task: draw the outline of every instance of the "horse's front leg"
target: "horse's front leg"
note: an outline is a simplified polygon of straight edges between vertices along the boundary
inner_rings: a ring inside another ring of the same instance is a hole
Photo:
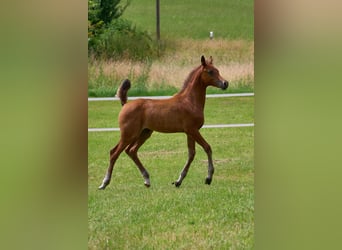
[[[202,136],[199,132],[198,130],[196,131],[192,131],[192,136],[197,143],[200,144],[206,153],[208,157],[208,175],[206,179],[205,180],[205,184],[211,185],[212,179],[214,172],[214,167],[212,159],[212,152],[211,147]]]
[[[190,166],[195,156],[195,140],[189,135],[187,135],[188,153],[188,159],[177,181],[173,182],[172,184],[173,184],[177,187],[179,187],[181,184],[183,180],[186,176],[188,172]]]

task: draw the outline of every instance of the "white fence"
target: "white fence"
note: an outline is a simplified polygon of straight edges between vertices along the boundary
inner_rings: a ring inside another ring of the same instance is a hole
[[[206,98],[214,98],[233,97],[241,97],[254,96],[254,93],[237,93],[235,94],[210,94],[206,95]],[[128,97],[128,100],[143,99],[166,99],[171,97],[173,96],[142,96],[140,97]],[[120,98],[114,97],[105,97],[103,98],[97,97],[93,98],[88,98],[88,101],[118,101],[119,99]]]
[[[221,124],[207,125],[203,125],[202,129],[203,128],[228,128],[245,127],[253,127],[254,125],[254,123],[248,123],[246,124]],[[120,131],[120,129],[118,128],[88,128],[88,132],[107,132],[116,131]]]
[[[201,128],[227,128],[248,127],[253,127],[255,123],[248,123],[244,124],[221,124],[205,125]],[[236,94],[216,94],[206,95],[206,98],[214,98],[233,97],[243,97],[254,96],[254,93],[238,93]],[[120,129],[118,128],[88,128],[88,132],[103,132],[120,131]],[[145,96],[143,97],[128,97],[128,100],[133,100],[142,98],[153,99],[166,99],[172,97],[170,96]],[[112,97],[106,97],[104,98],[88,98],[88,101],[118,101],[119,99],[120,98]]]

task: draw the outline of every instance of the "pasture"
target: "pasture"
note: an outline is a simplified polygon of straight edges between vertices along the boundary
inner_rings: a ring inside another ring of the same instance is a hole
[[[160,30],[162,39],[176,38],[181,39],[185,38],[196,39],[204,39],[209,37],[209,31],[214,31],[214,38],[233,40],[246,40],[250,41],[254,39],[254,0],[229,1],[223,0],[189,0],[185,1],[179,0],[171,1],[160,1]],[[155,1],[147,0],[133,0],[122,16],[132,21],[139,27],[147,31],[153,36],[155,36],[156,24],[156,12]]]
[[[207,156],[201,147],[196,144],[196,156],[181,187],[177,188],[170,183],[176,181],[187,159],[186,135],[181,133],[165,134],[154,132],[149,140],[139,149],[139,157],[150,174],[151,187],[147,189],[144,185],[144,181],[134,163],[125,153],[121,154],[115,165],[111,183],[105,190],[98,190],[109,163],[109,151],[119,140],[120,132],[88,132],[88,249],[252,249],[254,245],[254,127],[243,127],[241,128],[203,128],[200,132],[212,147],[215,172],[211,186],[203,184],[207,173]],[[88,95],[93,96],[112,96],[123,79],[128,77],[132,82],[132,88],[128,96],[153,94],[160,95],[172,95],[180,88],[188,73],[199,64],[201,55],[213,56],[215,65],[219,69],[222,76],[231,83],[226,92],[254,92],[254,19],[253,0],[231,1],[220,0],[208,1],[160,1],[161,43],[163,55],[151,61],[136,62],[122,58],[116,58],[106,61],[90,58],[88,65]],[[254,123],[254,97],[235,97],[231,98],[207,98],[205,109],[205,124]],[[120,102],[105,101],[101,102],[88,102],[88,128],[109,128],[118,127],[117,117],[121,107]],[[155,38],[155,1],[141,0],[133,0],[123,16]],[[224,93],[209,87],[207,93]],[[209,31],[214,31],[214,39],[209,41]]]
[[[112,181],[106,190],[96,190],[102,180],[108,165],[109,151],[119,139],[119,132],[96,132],[88,133],[88,249],[252,249],[254,242],[254,163],[253,157],[254,145],[254,127],[243,128],[227,128],[201,129],[201,133],[212,147],[215,172],[211,186],[203,184],[207,171],[207,157],[202,148],[196,145],[196,157],[181,187],[176,189],[171,183],[176,180],[187,158],[186,135],[181,133],[169,134],[153,133],[151,138],[143,145],[139,152],[140,157],[151,176],[151,186],[148,190],[144,185],[142,177],[131,159],[124,152],[119,158],[114,169]],[[234,97],[232,98],[217,98],[207,99],[205,111],[206,120],[204,124],[233,123],[254,123],[254,97]],[[88,102],[88,128],[108,127],[117,127],[117,115],[121,108],[118,101]]]

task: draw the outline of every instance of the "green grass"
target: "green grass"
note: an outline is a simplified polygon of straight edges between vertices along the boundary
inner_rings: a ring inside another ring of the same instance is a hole
[[[215,172],[211,186],[203,184],[207,173],[207,156],[200,147],[196,146],[197,153],[189,171],[180,188],[175,188],[171,183],[177,179],[187,158],[186,135],[181,133],[169,134],[153,133],[151,138],[140,148],[139,155],[151,176],[151,188],[145,188],[140,173],[134,164],[125,153],[120,156],[115,166],[111,184],[103,191],[97,191],[107,169],[109,158],[109,151],[119,140],[120,132],[88,133],[88,249],[253,249],[254,243],[254,127],[238,128],[202,129],[201,133],[212,147]],[[88,91],[89,96],[113,96],[118,85],[125,78],[130,78],[133,84],[128,96],[145,95],[170,95],[176,93],[184,80],[193,67],[197,66],[201,55],[212,55],[221,73],[231,84],[226,92],[209,87],[207,93],[253,92],[254,88],[254,72],[249,67],[254,61],[254,20],[253,0],[233,1],[218,0],[210,1],[196,0],[177,1],[161,1],[161,37],[164,48],[163,55],[159,58],[142,65],[138,63],[113,58],[113,61],[98,62],[90,58],[88,69],[89,86]],[[205,124],[232,123],[250,123],[254,121],[254,97],[244,97],[242,98],[223,98],[207,99],[205,110]],[[118,127],[117,117],[122,105],[117,102],[88,102],[88,128],[105,128]],[[155,1],[133,0],[123,17],[133,22],[140,28],[155,36]],[[215,40],[208,40],[209,31],[214,31]]]
[[[223,38],[232,40],[241,39],[245,39],[250,41],[254,39],[254,0],[229,1],[225,0],[189,0],[185,1],[181,0],[174,1],[160,1],[160,22],[161,38],[185,38],[200,39],[209,38],[209,31],[214,31],[215,38]],[[147,31],[155,37],[156,31],[156,12],[155,1],[147,0],[132,0],[131,4],[126,10],[123,17],[133,22],[140,28]]]
[[[173,86],[167,85],[156,85],[152,87],[148,87],[146,83],[145,82],[141,82],[132,86],[129,92],[130,97],[131,96],[162,96],[173,95],[173,94],[178,92],[177,88]],[[119,81],[113,86],[108,86],[109,85],[113,85],[109,78],[107,86],[103,86],[99,87],[88,88],[88,96],[91,97],[114,97],[121,82]],[[244,90],[240,93],[245,92]]]
[[[171,183],[176,180],[187,158],[186,135],[181,133],[171,134],[154,133],[139,151],[139,156],[151,175],[151,188],[145,188],[139,172],[132,161],[123,153],[116,163],[111,184],[103,191],[98,191],[97,187],[101,182],[108,165],[109,151],[117,142],[120,134],[116,132],[88,133],[88,249],[251,249],[254,244],[254,163],[253,155],[254,131],[252,127],[242,128],[202,129],[201,133],[212,146],[215,172],[211,186],[203,184],[207,171],[207,158],[201,147],[196,146],[197,153],[188,174],[180,188],[175,188]],[[227,98],[208,99],[206,105],[206,124],[220,123],[253,122],[253,97]],[[88,127],[114,127],[120,106],[118,102],[89,102]]]
[[[202,133],[212,145],[216,172],[211,186],[205,186],[204,181],[206,174],[206,157],[200,148],[196,147],[198,152],[187,177],[179,189],[171,185],[172,181],[176,180],[186,159],[186,147],[185,136],[181,134],[162,134],[156,133],[146,144],[141,151],[140,155],[151,176],[152,187],[148,190],[144,187],[142,178],[131,160],[124,153],[118,160],[111,185],[104,191],[96,190],[104,175],[108,157],[107,151],[117,139],[119,133],[91,133],[89,147],[89,199],[88,203],[89,229],[89,249],[103,249],[107,247],[111,249],[220,249],[250,249],[253,244],[253,213],[254,209],[253,170],[253,128],[248,128],[234,129],[203,129]]]

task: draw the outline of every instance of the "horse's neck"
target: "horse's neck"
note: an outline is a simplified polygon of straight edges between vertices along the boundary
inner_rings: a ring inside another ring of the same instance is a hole
[[[194,107],[196,107],[202,110],[204,110],[205,100],[206,93],[206,89],[201,83],[199,79],[196,79],[196,80],[193,84],[189,85],[185,91],[183,93],[183,98],[188,99]]]

